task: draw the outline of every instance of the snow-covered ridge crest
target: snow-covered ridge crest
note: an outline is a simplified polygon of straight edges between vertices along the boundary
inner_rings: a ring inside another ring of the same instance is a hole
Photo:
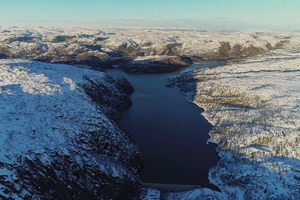
[[[8,88],[12,86],[12,89],[18,85],[19,85],[24,93],[35,94],[35,95],[39,94],[52,95],[56,92],[61,92],[61,86],[57,84],[54,85],[49,83],[48,77],[47,77],[43,74],[39,74],[29,73],[26,68],[19,66],[21,67],[16,67],[12,69],[12,68],[6,65],[2,65],[4,66],[1,66],[1,75],[0,73],[1,80],[3,80],[0,84],[1,89],[1,93],[4,92],[13,92],[13,91]],[[4,88],[8,90],[3,90]],[[19,91],[14,91],[14,92],[18,92]]]
[[[62,198],[66,196],[75,199],[81,199],[88,198],[92,199],[111,197],[115,195],[125,195],[121,192],[113,193],[113,189],[122,191],[122,187],[131,188],[133,193],[138,187],[138,178],[135,173],[140,164],[140,154],[137,148],[128,137],[107,114],[110,107],[100,103],[96,104],[90,96],[86,94],[85,90],[91,83],[87,79],[92,80],[100,86],[107,87],[111,92],[111,98],[117,98],[121,95],[125,95],[119,88],[118,77],[109,77],[101,72],[64,65],[57,65],[21,60],[0,60],[0,122],[0,198],[18,199],[33,198]],[[103,98],[107,94],[102,94]]]
[[[0,57],[30,59],[49,62],[62,63],[84,63],[96,67],[109,67],[123,63],[125,58],[129,58],[136,61],[137,67],[144,67],[154,62],[158,62],[167,68],[169,64],[184,66],[188,65],[192,62],[198,62],[204,59],[237,59],[262,55],[276,49],[280,49],[285,46],[285,51],[295,52],[299,44],[300,32],[294,32],[252,31],[229,31],[225,32],[207,31],[157,30],[125,29],[106,29],[102,30],[92,29],[72,29],[38,28],[27,29],[15,27],[0,27]],[[155,67],[161,68],[161,65],[156,65]]]

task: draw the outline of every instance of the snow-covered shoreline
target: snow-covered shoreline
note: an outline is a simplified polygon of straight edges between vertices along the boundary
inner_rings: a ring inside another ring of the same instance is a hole
[[[209,69],[201,69],[186,73],[171,80],[172,84],[178,87],[186,94],[188,100],[205,109],[204,115],[215,128],[209,133],[213,140],[219,144],[219,154],[221,159],[217,165],[211,169],[209,176],[211,182],[219,187],[224,194],[230,199],[299,199],[300,155],[299,148],[300,133],[299,120],[300,90],[299,86],[300,82],[300,53],[282,54],[273,53],[274,55],[244,61],[237,64],[231,64]]]
[[[139,180],[136,173],[141,164],[141,155],[138,149],[124,131],[120,129],[112,117],[110,111],[120,112],[119,108],[123,109],[124,97],[128,94],[119,86],[128,87],[122,78],[110,77],[102,72],[65,65],[58,65],[22,60],[0,60],[0,128],[0,198],[8,199],[47,198],[51,199],[68,197],[74,199],[90,198],[95,199],[117,198],[123,195],[135,195],[139,188]],[[93,99],[93,94],[101,98]],[[124,193],[124,188],[132,190]],[[114,102],[119,104],[110,105]]]

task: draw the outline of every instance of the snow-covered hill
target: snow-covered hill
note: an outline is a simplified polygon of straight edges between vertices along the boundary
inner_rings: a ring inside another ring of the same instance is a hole
[[[183,74],[171,80],[170,84],[178,87],[185,93],[188,100],[193,102],[205,109],[204,115],[214,127],[210,134],[212,141],[219,144],[219,154],[221,158],[217,165],[211,169],[209,177],[210,181],[217,186],[231,199],[300,199],[300,108],[300,53],[293,53],[247,60],[236,64],[231,64],[209,69],[201,69]]]
[[[204,59],[223,59],[234,58],[236,59],[264,54],[271,50],[287,46],[293,51],[294,49],[295,40],[299,42],[300,33],[296,32],[247,31],[231,32],[195,31],[165,30],[117,29],[106,29],[102,30],[90,29],[77,29],[39,28],[29,29],[13,27],[7,28],[3,27],[0,30],[0,57],[31,59],[50,62],[67,63],[83,63],[88,64],[94,67],[110,67],[116,65],[125,66],[127,71],[138,72],[146,72],[150,73],[175,70],[181,67],[188,65],[192,62],[198,62]],[[169,67],[171,63],[174,67]]]
[[[0,199],[87,199],[128,198],[139,190],[139,182],[136,172],[141,164],[141,154],[126,133],[120,129],[111,114],[119,112],[129,105],[128,93],[132,91],[131,85],[123,78],[113,77],[92,70],[73,67],[68,65],[57,65],[21,60],[0,60],[0,67],[0,192]]]

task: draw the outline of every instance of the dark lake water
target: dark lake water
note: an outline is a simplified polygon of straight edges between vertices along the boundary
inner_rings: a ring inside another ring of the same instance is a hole
[[[129,74],[117,69],[108,70],[108,73],[121,75],[128,79],[132,84],[136,91],[130,96],[133,103],[131,107],[124,111],[120,124],[125,129],[132,135],[134,140],[141,150],[143,154],[144,162],[144,169],[139,173],[143,182],[201,185],[203,187],[209,187],[215,189],[208,181],[208,170],[217,163],[219,158],[215,149],[215,145],[206,143],[209,137],[208,133],[212,127],[202,115],[203,109],[187,101],[184,96],[178,89],[166,87],[166,79],[184,71],[190,70],[194,68],[205,67],[212,67],[220,65],[221,61],[209,61],[204,64],[198,65],[194,65],[179,72],[164,74]]]

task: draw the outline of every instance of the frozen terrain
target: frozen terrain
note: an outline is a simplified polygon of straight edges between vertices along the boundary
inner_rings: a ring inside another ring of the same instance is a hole
[[[118,65],[128,72],[140,73],[143,72],[150,73],[171,71],[205,59],[224,59],[233,58],[238,59],[246,57],[258,55],[268,52],[273,49],[281,48],[286,44],[291,42],[299,33],[261,31],[222,32],[208,31],[157,30],[125,29],[107,29],[101,30],[72,28],[74,29],[44,28],[39,28],[29,29],[14,27],[2,27],[0,30],[0,57],[5,58],[23,58],[50,62],[63,63],[82,63],[87,64],[93,67],[103,68]]]
[[[214,127],[210,134],[212,141],[219,144],[219,154],[222,158],[217,165],[211,169],[209,177],[211,182],[216,185],[231,199],[300,199],[300,193],[300,101],[300,54],[296,53],[279,55],[278,52],[262,58],[245,60],[239,63],[208,69],[201,69],[186,73],[170,81],[174,85],[178,87],[185,93],[188,100],[193,102],[205,109],[204,115]]]
[[[115,120],[119,119],[121,111],[131,104],[127,97],[132,90],[127,81],[121,78],[111,77],[102,73],[67,65],[48,64],[52,63],[87,64],[95,68],[101,68],[118,66],[129,72],[139,73],[143,72],[150,73],[169,71],[208,59],[231,59],[228,65],[213,68],[201,69],[187,72],[170,80],[170,85],[178,87],[186,95],[187,99],[205,109],[204,115],[214,127],[210,134],[212,142],[218,143],[218,149],[221,160],[210,172],[209,178],[212,183],[220,188],[222,192],[215,192],[205,188],[179,193],[168,193],[149,188],[144,189],[143,198],[148,199],[295,199],[300,199],[300,137],[300,86],[300,32],[249,31],[227,32],[167,30],[77,29],[0,27],[0,73],[0,146],[0,198],[17,199],[32,198],[37,200],[41,197],[63,199],[119,198],[129,198],[139,190],[139,181],[136,173],[141,163],[141,155],[126,133],[119,128]]]
[[[139,191],[139,182],[136,172],[141,163],[141,156],[138,150],[126,133],[119,129],[110,112],[121,112],[128,104],[127,96],[130,86],[128,82],[121,78],[108,76],[100,72],[64,65],[57,65],[21,60],[0,60],[0,67],[0,147],[0,199],[102,199],[113,198],[117,199],[121,196],[127,198]]]

